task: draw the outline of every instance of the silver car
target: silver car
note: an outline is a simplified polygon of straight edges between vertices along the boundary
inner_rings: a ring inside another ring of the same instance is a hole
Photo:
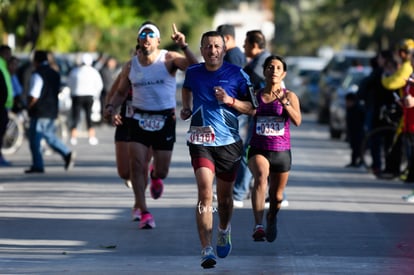
[[[346,131],[346,117],[345,95],[348,93],[356,93],[362,80],[370,74],[372,70],[372,68],[368,66],[362,66],[358,67],[352,67],[348,69],[345,75],[341,84],[331,95],[329,110],[329,126],[330,134],[331,138],[336,139],[340,139]]]

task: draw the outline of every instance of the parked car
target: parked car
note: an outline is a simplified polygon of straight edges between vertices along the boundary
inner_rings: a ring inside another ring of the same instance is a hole
[[[330,104],[331,95],[341,84],[347,71],[350,67],[363,66],[370,66],[371,59],[375,56],[375,52],[355,50],[344,50],[334,54],[334,55],[323,70],[320,77],[319,88],[319,99],[317,121],[325,124],[329,123],[330,108]]]
[[[358,92],[359,86],[362,80],[368,76],[371,73],[372,69],[370,66],[360,66],[358,67],[352,67],[348,69],[346,74],[340,86],[331,94],[329,110],[329,123],[330,137],[334,139],[340,139],[346,131],[346,114],[345,97],[347,93],[354,93]]]
[[[326,65],[328,61],[326,58],[311,56],[290,56],[285,58],[288,68],[288,72],[284,81],[287,88],[293,91],[298,95],[300,102],[302,111],[306,112],[310,112],[317,107],[319,89],[318,85],[319,81],[319,76],[322,70]]]

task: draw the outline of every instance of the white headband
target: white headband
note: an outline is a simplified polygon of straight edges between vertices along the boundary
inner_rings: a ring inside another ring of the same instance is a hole
[[[144,29],[149,29],[154,32],[157,37],[160,38],[160,32],[159,30],[155,25],[151,24],[146,24],[141,27],[140,28],[138,32],[138,37]]]

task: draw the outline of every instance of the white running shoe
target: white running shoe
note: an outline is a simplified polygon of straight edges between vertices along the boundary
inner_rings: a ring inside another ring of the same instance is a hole
[[[99,142],[97,138],[95,137],[90,137],[89,140],[89,144],[93,146],[97,145]]]
[[[237,208],[243,208],[244,206],[244,202],[242,201],[237,200],[233,200],[233,206]]]
[[[402,199],[406,201],[406,202],[413,203],[414,203],[414,192],[408,195],[403,196]]]
[[[77,142],[78,143],[76,138],[71,138],[70,141],[71,145],[75,146],[76,144],[77,146]]]

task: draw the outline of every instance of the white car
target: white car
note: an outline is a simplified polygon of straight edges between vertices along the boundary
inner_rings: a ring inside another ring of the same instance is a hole
[[[315,111],[318,103],[319,91],[318,86],[320,73],[326,65],[329,60],[323,57],[309,56],[288,56],[286,60],[288,71],[287,75],[284,81],[287,88],[293,91],[298,95],[300,102],[302,111],[307,112]]]
[[[329,126],[330,134],[331,138],[336,139],[340,139],[346,131],[346,114],[345,97],[347,93],[354,93],[358,92],[359,86],[362,80],[368,76],[371,72],[372,68],[368,66],[361,66],[359,67],[352,67],[348,69],[346,74],[342,81],[340,86],[331,94],[329,110]]]

